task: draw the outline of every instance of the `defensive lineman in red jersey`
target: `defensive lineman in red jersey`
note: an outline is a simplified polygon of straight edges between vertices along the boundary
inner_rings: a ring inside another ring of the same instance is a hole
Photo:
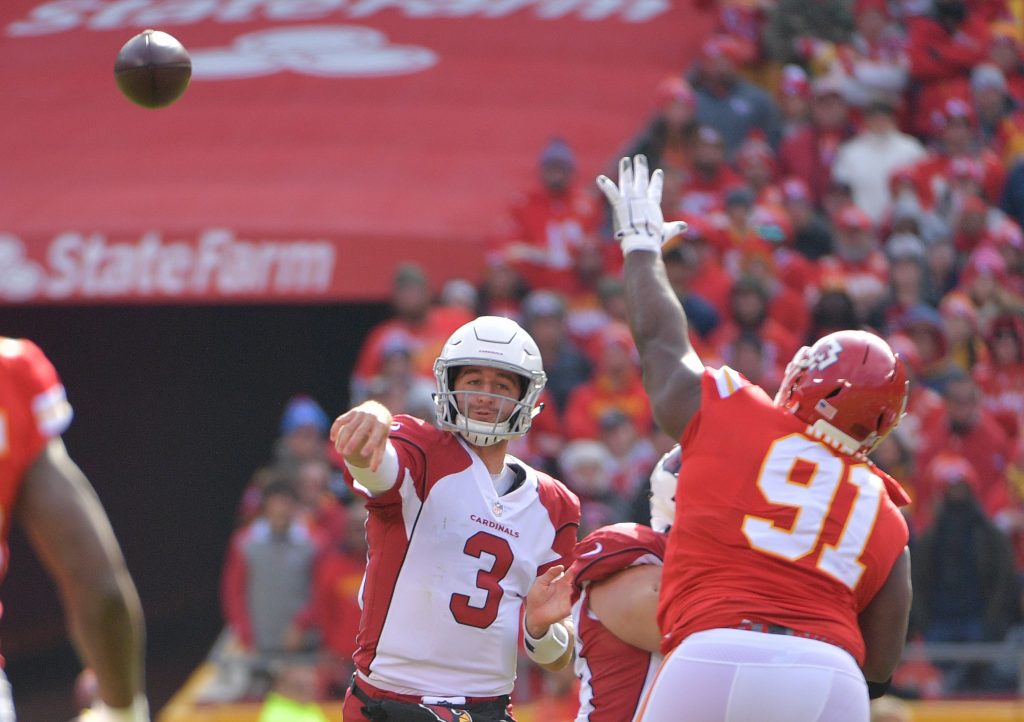
[[[345,722],[404,722],[424,719],[511,720],[508,704],[514,681],[521,615],[528,655],[550,670],[564,667],[572,658],[571,578],[563,573],[571,563],[580,515],[579,501],[564,485],[506,453],[509,440],[528,431],[546,380],[536,343],[517,323],[505,318],[485,316],[464,325],[449,338],[435,364],[438,428],[408,415],[393,416],[377,402],[366,402],[337,418],[330,432],[355,488],[367,495],[369,558],[361,596],[362,613],[355,657],[357,674],[344,706]]]
[[[578,544],[572,572],[575,587],[573,609],[577,651],[575,669],[580,680],[578,722],[628,722],[633,720],[662,660],[660,653],[661,635],[655,619],[667,533],[674,515],[674,501],[681,449],[677,446],[661,458],[651,475],[651,527],[630,523],[611,524],[594,531]]]
[[[689,342],[685,315],[666,278],[660,251],[663,240],[679,233],[686,224],[664,224],[660,207],[662,173],[650,177],[644,156],[621,160],[619,186],[602,175],[597,182],[613,207],[617,232],[625,257],[626,297],[631,328],[641,354],[645,383],[659,427],[680,440],[684,450],[677,488],[676,517],[669,536],[658,613],[666,657],[639,718],[644,722],[866,722],[869,697],[882,694],[900,657],[906,633],[910,602],[908,531],[897,507],[909,501],[899,485],[867,460],[866,454],[897,425],[905,410],[907,386],[903,364],[882,339],[864,331],[842,331],[826,336],[794,355],[775,400],[728,368],[704,368]]]
[[[7,541],[12,519],[21,525],[60,590],[73,640],[83,661],[96,673],[100,701],[79,719],[90,722],[149,722],[148,706],[143,691],[143,624],[138,598],[106,516],[87,480],[68,455],[60,436],[71,423],[72,411],[57,373],[42,351],[30,341],[0,337],[0,575],[7,568]],[[9,686],[0,670],[0,722],[14,722]]]

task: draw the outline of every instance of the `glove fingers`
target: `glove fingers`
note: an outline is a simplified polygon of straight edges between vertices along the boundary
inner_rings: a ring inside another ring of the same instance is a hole
[[[649,180],[649,171],[646,156],[642,154],[637,154],[634,158],[634,185],[635,193],[634,197],[643,198],[647,196]]]
[[[630,158],[625,157],[620,160],[619,167],[619,186],[620,191],[623,195],[628,197],[633,187],[634,178],[633,171],[633,165]]]
[[[610,204],[614,205],[621,199],[621,194],[615,184],[606,175],[599,175],[596,180],[597,185],[607,199]]]
[[[652,175],[647,190],[647,198],[652,202],[660,206],[661,202],[664,177],[663,169],[656,169]]]
[[[662,242],[664,246],[668,246],[672,241],[686,232],[688,224],[682,221],[664,223],[662,229]]]

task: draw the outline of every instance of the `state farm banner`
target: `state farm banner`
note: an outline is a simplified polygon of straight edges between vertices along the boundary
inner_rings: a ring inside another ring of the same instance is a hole
[[[537,154],[551,136],[566,137],[578,155],[580,182],[589,183],[652,112],[657,81],[687,65],[712,21],[685,2],[638,0],[7,0],[0,5],[0,63],[4,69],[4,112],[0,114],[0,303],[183,302],[270,302],[379,299],[386,296],[395,264],[412,259],[425,265],[436,285],[451,276],[478,277],[486,243],[496,232],[512,196],[533,184]],[[135,107],[120,96],[112,77],[113,58],[126,39],[148,26],[172,33],[193,55],[193,84],[175,106],[155,111]]]

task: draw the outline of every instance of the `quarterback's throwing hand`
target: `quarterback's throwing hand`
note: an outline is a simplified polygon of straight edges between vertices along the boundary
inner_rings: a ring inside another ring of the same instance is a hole
[[[367,401],[338,417],[334,422],[330,431],[330,438],[338,452],[352,465],[377,471],[384,456],[392,417],[386,407],[375,401]]]
[[[598,176],[597,185],[604,194],[612,208],[615,233],[624,254],[639,250],[659,253],[663,243],[685,231],[687,223],[680,221],[665,224],[661,207],[661,200],[664,175],[660,168],[650,176],[646,156],[639,154],[632,159],[625,157],[620,160],[618,186],[605,175]]]

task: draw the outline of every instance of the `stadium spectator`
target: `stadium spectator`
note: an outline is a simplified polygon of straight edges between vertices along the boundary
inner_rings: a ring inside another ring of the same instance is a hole
[[[652,427],[649,402],[644,392],[635,348],[630,337],[628,328],[623,324],[609,324],[599,335],[598,356],[595,360],[594,374],[591,380],[575,389],[569,397],[564,417],[567,436],[571,439],[596,438],[599,432],[599,420],[604,413],[616,409],[628,415],[641,433],[648,434]]]
[[[378,401],[394,413],[409,413],[425,418],[433,418],[433,384],[421,374],[417,373],[414,363],[415,346],[408,337],[397,335],[380,348],[378,370],[365,389],[368,398]],[[352,399],[357,402],[366,399]]]
[[[758,135],[750,135],[737,150],[734,163],[744,182],[754,195],[754,204],[758,207],[776,207],[781,205],[783,199],[781,187],[777,184],[778,174],[778,166],[776,153],[768,143]]]
[[[929,435],[922,444],[915,467],[923,473],[934,459],[944,453],[954,453],[963,456],[975,471],[977,480],[976,497],[981,504],[986,505],[997,495],[996,490],[1004,484],[1006,465],[1011,449],[1010,440],[1005,431],[993,415],[982,406],[981,392],[971,378],[964,372],[957,376],[952,377],[946,385],[943,395],[947,411],[945,424],[928,427]],[[918,496],[925,511],[931,502],[923,492]],[[923,490],[925,479],[916,485]]]
[[[367,498],[369,559],[362,595],[362,615],[355,656],[357,672],[345,701],[345,722],[369,722],[388,712],[401,718],[422,704],[452,717],[457,707],[486,718],[508,720],[520,625],[524,628],[528,656],[554,670],[566,666],[572,655],[572,631],[561,621],[569,615],[571,582],[563,572],[570,565],[580,516],[579,500],[559,482],[506,455],[509,440],[527,433],[546,380],[537,346],[518,324],[505,318],[481,317],[457,330],[445,343],[436,362],[439,406],[437,429],[412,416],[393,416],[379,404],[367,401],[336,418],[330,435],[345,462],[346,478]]]
[[[902,358],[907,373],[909,390],[906,414],[891,436],[899,441],[913,457],[919,449],[921,445],[930,435],[929,429],[934,425],[940,426],[946,423],[945,401],[939,393],[920,382],[919,377],[922,366],[922,358],[913,339],[902,333],[895,333],[888,337],[889,346]],[[912,483],[913,479],[907,476],[908,483]],[[914,467],[911,458],[910,468]]]
[[[816,211],[810,187],[802,178],[790,177],[782,182],[783,198],[783,207],[789,218],[793,233],[791,241],[792,247],[803,256],[811,261],[815,261],[833,252],[833,243],[830,228]]]
[[[303,633],[308,626],[303,622],[311,616],[311,591],[315,570],[322,548],[321,543],[308,525],[299,518],[296,494],[289,481],[278,479],[264,488],[261,516],[232,535],[221,582],[221,597],[223,614],[239,645],[246,651],[264,657],[314,649],[318,641],[314,635]]]
[[[633,420],[627,415],[617,410],[611,410],[602,415],[599,420],[600,434],[599,439],[612,456],[615,466],[612,484],[616,494],[623,500],[629,501],[639,492],[657,459],[657,452],[649,435],[639,433]]]
[[[720,320],[719,309],[703,296],[692,291],[692,286],[702,278],[707,281],[708,275],[700,276],[701,262],[693,243],[685,242],[664,251],[664,259],[668,280],[678,298],[692,319],[691,331],[694,335],[694,344],[702,345],[719,324]],[[731,282],[727,274],[718,265],[713,258],[705,264],[721,276],[719,282],[724,292],[723,297],[727,298]]]
[[[968,94],[968,79],[972,68],[986,59],[991,39],[987,23],[978,13],[967,13],[967,0],[932,0],[933,13],[908,18],[907,52],[910,62],[910,81],[917,89],[916,101],[911,116],[918,120],[915,131],[921,135],[929,133],[928,123],[932,115],[949,98],[966,98]]]
[[[677,447],[659,461],[651,475],[650,526],[630,523],[619,523],[597,529],[577,544],[572,574],[574,581],[573,621],[577,631],[575,672],[580,679],[578,722],[617,722],[634,719],[661,661],[659,650],[661,638],[656,619],[661,567],[665,552],[666,534],[673,518],[676,475],[679,463],[679,451]]]
[[[685,171],[690,165],[698,124],[695,117],[696,97],[690,84],[679,76],[674,75],[663,79],[656,88],[658,108],[641,132],[626,144],[626,153],[645,153],[650,157],[657,158],[664,168],[680,172]]]
[[[625,517],[627,500],[619,495],[614,487],[614,481],[616,469],[615,459],[601,442],[591,439],[575,439],[566,445],[559,457],[558,463],[565,485],[579,497],[581,508],[580,536],[585,536],[594,530]]]
[[[875,227],[868,215],[855,205],[849,205],[840,212],[835,220],[834,253],[819,260],[821,288],[843,288],[853,301],[857,318],[862,321],[867,318],[868,314],[885,296],[888,273],[888,262],[881,248]]]
[[[485,261],[483,275],[478,288],[478,304],[477,311],[479,315],[497,315],[519,320],[520,316],[519,305],[530,290],[523,279],[500,249],[492,249],[485,253]]]
[[[979,320],[977,310],[967,295],[959,291],[950,291],[943,296],[939,304],[939,312],[942,319],[949,357],[952,364],[964,371],[971,372],[978,364],[987,360],[989,354],[979,327]]]
[[[927,470],[940,495],[934,521],[916,542],[914,550],[913,579],[914,589],[913,612],[914,626],[928,642],[994,642],[1002,640],[1017,615],[1019,604],[1012,550],[1007,539],[986,515],[979,500],[982,489],[979,475],[965,458],[954,456],[938,456]],[[944,669],[944,687],[948,692],[984,687],[989,666],[958,662],[939,665]]]
[[[805,128],[789,135],[782,142],[779,149],[780,172],[784,176],[792,176],[802,179],[810,189],[815,206],[820,204],[831,179],[831,169],[840,145],[855,134],[855,129],[850,119],[849,107],[842,95],[840,85],[832,78],[817,78],[812,83],[811,123]]]
[[[1010,95],[1018,102],[1024,102],[1024,33],[1021,28],[1018,15],[1017,22],[1007,18],[1000,19],[990,23],[991,43],[989,53],[989,61],[1003,72],[1005,78],[1008,82]]]
[[[832,46],[836,43],[848,41],[854,28],[850,2],[846,0],[824,0],[820,2],[808,3],[801,0],[775,0],[767,19],[763,37],[767,55],[779,63],[804,63],[811,58],[814,43]]]
[[[724,137],[718,128],[708,125],[703,125],[698,129],[694,146],[692,163],[687,170],[672,173],[677,177],[677,186],[673,193],[678,197],[666,206],[669,214],[673,216],[682,214],[703,215],[722,209],[725,193],[730,189],[743,184],[742,179],[728,163]]]
[[[758,281],[751,277],[742,277],[734,283],[730,296],[730,313],[728,319],[720,326],[711,339],[711,343],[724,363],[732,365],[735,360],[730,353],[731,347],[739,336],[747,334],[760,338],[762,348],[761,353],[768,368],[768,379],[780,378],[786,362],[799,347],[800,337],[796,335],[797,329],[790,328],[788,319],[779,319],[769,315],[769,293]]]
[[[926,261],[926,249],[922,240],[915,235],[908,233],[897,233],[887,239],[884,247],[888,262],[888,291],[886,296],[876,308],[868,315],[868,319],[873,327],[883,330],[889,330],[896,327],[903,316],[911,309],[921,304],[934,302],[934,297],[931,288],[929,272]]]
[[[331,697],[342,698],[354,672],[353,659],[360,620],[359,592],[366,566],[367,548],[365,524],[367,516],[365,504],[357,495],[346,507],[346,525],[343,537],[336,538],[325,549],[322,560],[316,570],[313,585],[312,616],[303,622],[316,626],[321,635],[322,645],[320,667]]]
[[[349,519],[339,499],[331,492],[332,467],[326,459],[317,458],[304,461],[299,466],[293,479],[299,516],[326,545],[332,545],[345,537]]]
[[[816,339],[834,332],[858,327],[859,324],[853,302],[849,295],[841,287],[832,289],[824,289],[812,308],[810,329],[803,342],[811,343]]]
[[[543,148],[538,159],[538,185],[514,201],[508,220],[509,227],[503,232],[506,238],[501,250],[531,289],[571,287],[574,281],[573,270],[575,255],[579,249],[596,231],[600,218],[597,205],[591,194],[581,190],[575,183],[576,157],[565,139],[553,138]]]
[[[326,435],[328,428],[329,420],[326,414],[317,402],[309,396],[301,395],[289,399],[282,413],[279,425],[279,436],[273,447],[274,467],[280,475],[292,477],[300,464],[307,460],[324,458],[328,447]]]
[[[88,701],[92,708],[83,716],[95,722],[150,722],[148,704],[144,689],[144,623],[138,597],[107,516],[84,474],[70,457],[61,437],[72,421],[73,412],[60,379],[51,362],[35,344],[25,339],[0,338],[0,403],[4,410],[4,452],[0,469],[5,491],[1,509],[4,516],[0,549],[6,564],[8,556],[7,536],[13,522],[23,530],[59,590],[68,628],[82,663],[94,673],[97,691]],[[15,714],[8,682],[0,669],[0,720],[14,722]]]
[[[916,367],[915,374],[920,383],[942,394],[950,381],[963,373],[951,356],[949,340],[946,334],[943,318],[934,308],[926,304],[921,304],[909,310],[898,322],[893,330],[906,335],[911,339],[917,351],[919,362]]]
[[[855,0],[853,7],[854,31],[849,40],[836,45],[833,59],[823,74],[833,74],[841,78],[843,95],[852,106],[865,109],[874,101],[883,99],[897,108],[907,84],[909,62],[905,49],[905,40],[901,27],[890,15],[887,0]]]
[[[777,85],[777,100],[780,111],[782,127],[782,137],[784,138],[806,127],[810,120],[810,81],[806,72],[800,65],[788,64],[782,68]],[[655,163],[651,163],[656,167],[660,167]]]
[[[360,348],[351,380],[350,398],[357,402],[368,398],[368,388],[372,379],[380,372],[384,359],[383,351],[400,343],[411,349],[413,367],[416,373],[430,379],[432,374],[432,360],[443,342],[452,329],[434,321],[432,317],[432,295],[428,280],[422,268],[416,264],[408,263],[398,267],[394,272],[391,296],[394,317],[380,323],[373,327]]]
[[[1007,315],[998,317],[993,321],[986,337],[989,353],[987,362],[980,363],[971,369],[973,378],[982,395],[983,405],[1003,427],[1011,439],[1017,437],[1024,428],[1024,320],[1020,316]]]
[[[926,209],[935,209],[948,220],[951,211],[949,193],[950,180],[953,175],[952,164],[959,159],[966,159],[981,166],[980,186],[985,197],[990,202],[996,202],[1000,198],[1005,179],[1005,171],[999,159],[991,149],[982,146],[975,113],[970,102],[960,97],[952,97],[938,105],[931,113],[929,131],[923,135],[929,139],[929,154],[910,168],[915,180],[919,199]],[[974,170],[969,166],[963,166],[964,170]]]
[[[564,411],[570,392],[591,377],[591,365],[588,359],[575,345],[569,337],[565,321],[566,311],[564,299],[554,291],[541,289],[533,292],[524,299],[522,306],[523,326],[535,341],[544,360],[548,380],[546,387],[557,413]]]
[[[716,128],[722,135],[726,157],[730,159],[754,129],[763,134],[772,147],[777,147],[781,136],[781,121],[777,107],[769,94],[761,88],[743,78],[737,71],[737,64],[742,61],[742,49],[735,39],[725,35],[713,35],[704,42],[689,75],[690,82],[696,95],[696,117],[701,126]]]
[[[849,184],[852,190],[854,202],[877,226],[889,212],[892,199],[890,193],[890,178],[895,169],[915,163],[926,155],[924,148],[917,139],[900,131],[897,126],[894,106],[890,101],[877,99],[865,104],[862,128],[855,136],[842,143],[837,152],[832,171],[834,177]]]
[[[676,721],[681,707],[710,720],[768,719],[805,720],[868,720],[868,697],[883,693],[901,655],[910,601],[908,531],[898,507],[909,501],[897,482],[866,462],[866,454],[900,421],[907,391],[902,364],[881,338],[865,332],[841,331],[797,352],[775,401],[729,368],[706,368],[688,343],[685,314],[664,278],[660,249],[664,238],[681,232],[680,224],[663,224],[660,206],[661,172],[648,181],[647,160],[641,156],[621,161],[618,186],[602,175],[597,181],[614,210],[623,251],[631,327],[639,348],[655,418],[664,432],[679,439],[684,450],[677,490],[676,523],[672,525],[663,573],[658,615],[666,658],[639,717],[643,722]],[[823,548],[819,537],[826,527],[848,530],[847,519],[870,507],[871,523],[854,543],[845,543],[842,534]],[[790,496],[792,473],[813,481],[803,489],[825,501],[813,504],[817,513],[794,516],[764,499],[807,507],[811,500]],[[815,666],[822,683],[808,684],[808,667],[793,671],[797,657]],[[759,660],[757,677],[738,674],[751,659]],[[853,498],[869,494],[869,505],[858,507]],[[785,664],[767,661],[785,649]],[[846,503],[833,501],[841,484]]]
[[[977,66],[972,70],[970,82],[972,100],[978,123],[981,140],[986,147],[995,148],[1003,139],[999,137],[1005,121],[1009,120],[1013,112],[1019,108],[1019,104],[1009,96],[1005,76],[999,67],[989,63],[984,63]],[[997,154],[1002,158],[1002,153],[997,149]]]

